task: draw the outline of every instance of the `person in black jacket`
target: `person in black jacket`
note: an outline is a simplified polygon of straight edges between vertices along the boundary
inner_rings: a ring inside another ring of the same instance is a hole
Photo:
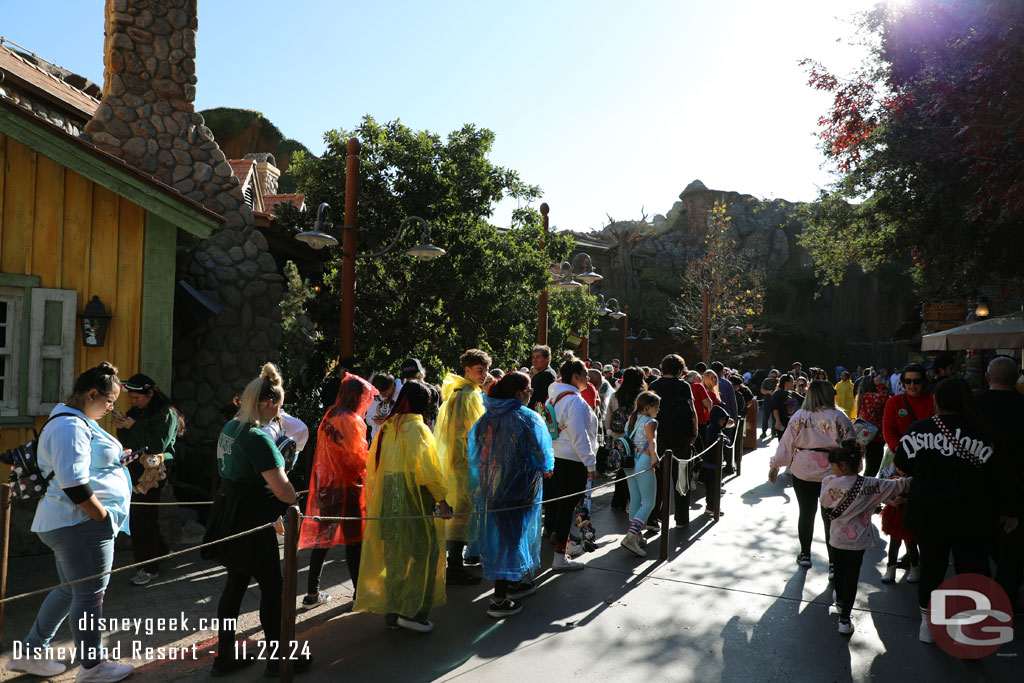
[[[697,418],[691,388],[682,376],[686,371],[684,358],[676,354],[670,354],[661,361],[662,377],[652,382],[649,388],[661,398],[658,416],[659,432],[657,445],[660,457],[667,450],[672,450],[675,458],[690,458],[692,446],[697,436]],[[689,524],[690,493],[681,496],[675,486],[680,476],[688,483],[690,474],[690,467],[673,461],[671,471],[675,505],[674,517],[676,526],[685,526]],[[666,467],[661,467],[656,470],[658,485],[655,505],[648,519],[648,526],[661,518],[663,476],[668,471]]]
[[[1004,465],[996,448],[996,440],[989,432],[975,406],[969,385],[962,379],[949,379],[936,386],[935,398],[938,415],[914,422],[900,439],[894,462],[900,471],[914,478],[908,493],[904,523],[917,537],[921,558],[921,578],[917,589],[922,618],[918,638],[923,642],[933,642],[928,627],[928,607],[932,591],[940,585],[945,577],[951,551],[957,575],[970,572],[989,576],[988,549],[1000,521],[999,512],[1011,512],[1009,482],[1004,474]]]

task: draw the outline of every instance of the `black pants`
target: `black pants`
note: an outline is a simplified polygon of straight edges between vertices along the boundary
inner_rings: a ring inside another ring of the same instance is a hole
[[[255,578],[259,586],[260,592],[259,617],[266,641],[280,641],[283,580],[276,539],[272,537],[273,547],[260,548],[260,552],[254,554],[254,564],[246,571],[227,569],[227,580],[218,605],[217,613],[218,621],[223,625],[226,620],[234,620],[238,618],[242,601],[251,579]],[[225,659],[234,659],[234,645],[235,631],[219,631],[218,658]]]
[[[168,553],[168,548],[162,538],[159,526],[159,506],[149,505],[133,505],[129,518],[129,525],[132,542],[133,558],[133,563],[144,562]],[[131,502],[155,503],[159,502],[162,488],[166,480],[144,494],[132,493]],[[148,572],[154,573],[159,571],[159,562],[153,562],[142,567]]]
[[[325,560],[330,548],[314,548],[311,552],[308,572],[307,593],[313,596],[319,592],[321,575]],[[348,567],[354,591],[358,584],[358,576],[361,553],[361,543],[344,546],[345,550],[346,563]]]
[[[840,615],[842,620],[848,620],[850,616],[856,596],[860,572],[865,551],[840,549],[829,546],[830,554],[834,563],[835,575],[834,586],[840,607]]]
[[[763,433],[767,434],[769,429],[769,425],[774,418],[771,414],[770,401],[766,399],[759,400],[761,430]]]
[[[834,562],[832,558],[833,548],[827,543],[830,539],[830,521],[825,510],[820,504],[821,482],[802,480],[793,476],[793,489],[799,506],[798,531],[801,553],[810,557],[815,514],[819,512],[824,524],[826,542],[830,563]]]
[[[626,475],[624,471],[620,469],[616,475],[616,481],[612,498],[611,505],[614,508],[628,511],[630,497],[628,487],[628,482],[624,479]]]
[[[997,565],[996,580],[1009,596],[1012,604],[1016,605],[1020,604],[1019,592],[1024,576],[1024,527],[1019,526],[1010,534],[998,533],[996,556]]]
[[[959,574],[966,573],[976,573],[988,577],[990,573],[986,539],[974,540],[967,542],[952,542],[945,539],[919,536],[917,540],[921,558],[921,577],[918,586],[919,607],[928,608],[931,593],[943,582],[947,572],[950,553],[952,553],[955,572]]]
[[[585,489],[588,475],[586,467],[580,462],[561,458],[555,458],[555,465],[550,487],[552,497],[559,497],[576,492],[580,493],[571,497],[551,503],[553,516],[551,520],[552,530],[556,535],[556,552],[563,550],[568,540],[569,533],[573,520],[575,507],[583,498],[583,490]]]
[[[865,460],[864,476],[868,476],[873,477],[877,475],[884,453],[884,441],[872,441],[864,448]]]
[[[463,541],[446,541],[447,559],[447,568],[449,571],[454,570],[459,570],[464,569],[464,553],[467,543]]]

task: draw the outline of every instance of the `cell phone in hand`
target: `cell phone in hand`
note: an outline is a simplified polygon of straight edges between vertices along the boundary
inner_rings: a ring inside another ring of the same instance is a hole
[[[119,418],[123,419],[124,417],[124,413],[119,409],[114,408],[111,412],[113,415]]]
[[[134,450],[120,458],[120,465],[126,465],[138,459],[140,456],[149,452],[148,446],[144,446],[144,447]]]

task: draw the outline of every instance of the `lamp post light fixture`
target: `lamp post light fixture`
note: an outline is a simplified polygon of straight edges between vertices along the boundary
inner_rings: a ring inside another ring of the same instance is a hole
[[[564,261],[561,265],[559,276],[560,280],[556,286],[563,288],[574,289],[584,285],[588,286],[603,279],[604,277],[594,271],[591,258],[588,254],[581,252],[575,255],[571,261]],[[585,272],[578,272],[576,264],[582,257],[584,265]]]
[[[626,337],[627,341],[636,341],[638,338],[631,328],[630,328]]]
[[[989,301],[987,297],[981,297],[978,303],[974,312],[976,317],[981,318],[988,317],[990,314]]]
[[[605,302],[604,294],[599,294],[597,297],[597,307],[595,313],[600,316],[604,316],[608,315],[612,313],[612,309],[608,308]]]
[[[326,215],[330,208],[329,204],[325,202],[320,204],[317,210],[317,216],[316,221],[312,230],[300,233],[295,238],[314,249],[318,249],[335,246],[339,244],[338,240],[327,232],[333,227],[331,223],[326,220]]]
[[[653,338],[649,334],[647,329],[643,328],[637,336],[640,337],[640,341],[646,342],[653,341]]]
[[[611,312],[609,314],[611,318],[618,320],[626,317],[627,313],[623,312],[620,308],[619,302],[616,298],[612,298],[607,301],[608,308],[611,308]]]
[[[97,295],[94,295],[77,317],[81,326],[83,338],[83,346],[88,347],[100,347],[104,346],[106,336],[112,316],[107,311]]]

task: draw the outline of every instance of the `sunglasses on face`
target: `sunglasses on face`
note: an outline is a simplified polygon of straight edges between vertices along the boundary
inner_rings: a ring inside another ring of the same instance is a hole
[[[924,378],[907,378],[903,380],[903,384],[908,385],[920,385],[924,383]]]

